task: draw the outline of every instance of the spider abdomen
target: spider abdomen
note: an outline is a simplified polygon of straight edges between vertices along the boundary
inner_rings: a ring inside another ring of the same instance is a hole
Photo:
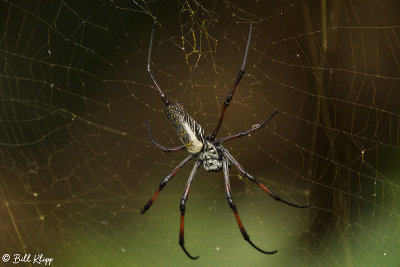
[[[191,118],[179,103],[175,105],[170,105],[167,107],[166,114],[172,123],[176,131],[178,136],[184,145],[187,149],[189,153],[196,154],[203,150],[204,135],[204,131],[200,125],[192,118]]]

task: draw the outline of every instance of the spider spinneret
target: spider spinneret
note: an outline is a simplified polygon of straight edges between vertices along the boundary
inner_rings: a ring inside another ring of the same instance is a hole
[[[157,23],[155,21],[151,35],[148,55],[147,70],[151,79],[158,90],[162,100],[166,107],[166,114],[174,127],[183,145],[171,148],[166,148],[155,141],[152,135],[148,122],[145,122],[152,143],[165,152],[173,152],[182,150],[186,148],[190,154],[180,163],[175,168],[175,169],[162,180],[158,188],[151,198],[141,210],[141,214],[145,213],[150,207],[161,191],[165,186],[179,171],[185,164],[194,158],[198,158],[189,177],[180,202],[181,219],[179,237],[179,244],[187,256],[192,259],[196,259],[200,256],[193,257],[186,249],[184,245],[184,226],[185,206],[194,177],[201,163],[206,171],[218,171],[223,170],[226,196],[228,203],[234,214],[240,230],[244,239],[253,247],[257,250],[265,254],[274,254],[278,250],[270,251],[265,251],[256,246],[250,239],[241,221],[235,204],[232,198],[229,179],[229,165],[232,164],[248,179],[256,184],[268,194],[276,200],[297,208],[307,208],[311,205],[297,205],[282,199],[279,195],[271,191],[256,178],[247,172],[222,145],[222,143],[249,135],[250,133],[260,129],[277,114],[278,110],[276,110],[266,119],[262,122],[254,125],[249,129],[231,136],[218,139],[216,137],[220,127],[226,111],[229,106],[235,91],[239,83],[245,72],[245,65],[249,49],[252,31],[252,23],[250,26],[247,44],[242,65],[231,90],[228,94],[224,102],[217,125],[213,132],[208,136],[204,138],[204,130],[194,119],[190,117],[184,109],[182,104],[176,103],[171,105],[155,79],[151,69],[151,51],[155,28]]]

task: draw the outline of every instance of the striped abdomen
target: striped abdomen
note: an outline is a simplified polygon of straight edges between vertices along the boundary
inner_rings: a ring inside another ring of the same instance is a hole
[[[187,149],[189,153],[195,154],[200,152],[203,148],[204,136],[204,132],[201,126],[189,116],[180,104],[176,104],[174,105],[170,105],[167,107],[166,114],[174,126],[179,138]]]

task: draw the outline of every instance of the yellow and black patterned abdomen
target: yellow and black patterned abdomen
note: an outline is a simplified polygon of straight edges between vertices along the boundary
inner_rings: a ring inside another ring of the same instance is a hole
[[[202,150],[204,141],[204,132],[200,125],[189,116],[180,104],[170,105],[167,107],[166,114],[174,126],[179,138],[187,149],[189,153],[195,154],[200,152]]]

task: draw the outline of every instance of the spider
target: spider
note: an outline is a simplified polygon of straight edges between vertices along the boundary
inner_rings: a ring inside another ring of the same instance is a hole
[[[184,226],[185,206],[194,177],[201,163],[207,172],[213,171],[215,172],[223,170],[226,196],[229,206],[233,212],[243,237],[252,247],[261,252],[267,254],[275,254],[278,250],[270,251],[265,251],[256,246],[250,239],[241,221],[235,204],[232,198],[229,179],[229,165],[232,164],[248,179],[256,184],[269,195],[276,200],[297,208],[307,208],[311,205],[299,205],[291,203],[283,199],[277,194],[271,191],[255,177],[246,171],[238,162],[222,145],[222,143],[238,138],[246,136],[260,129],[277,114],[278,110],[276,110],[265,120],[249,129],[231,136],[218,139],[216,137],[220,127],[226,111],[230,104],[233,94],[245,72],[245,68],[252,32],[252,23],[250,26],[245,53],[242,65],[231,90],[228,94],[222,108],[217,126],[210,135],[205,136],[202,127],[192,118],[188,114],[181,103],[170,104],[165,95],[156,81],[151,69],[151,53],[154,34],[157,22],[154,22],[152,30],[148,54],[147,71],[152,81],[158,90],[162,100],[166,107],[166,115],[172,123],[183,145],[170,148],[165,147],[154,140],[147,120],[145,123],[152,143],[165,152],[174,152],[182,150],[186,148],[190,154],[181,162],[175,168],[175,169],[164,178],[150,200],[145,204],[140,213],[144,214],[150,207],[166,184],[178,173],[181,168],[191,160],[197,157],[197,160],[190,174],[180,202],[180,210],[181,214],[180,221],[179,243],[185,253],[189,258],[194,260],[199,258],[199,256],[193,257],[187,250],[184,245]]]

